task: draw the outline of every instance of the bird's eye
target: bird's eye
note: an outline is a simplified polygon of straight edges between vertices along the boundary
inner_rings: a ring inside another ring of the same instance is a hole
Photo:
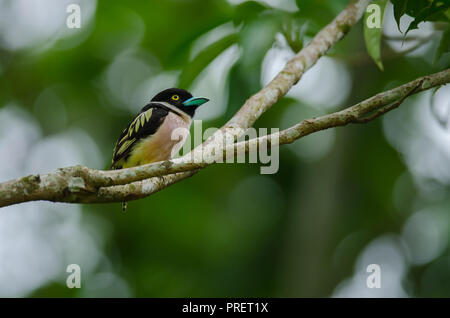
[[[179,100],[180,96],[179,98],[179,95],[173,95],[172,98],[172,100],[176,101]]]

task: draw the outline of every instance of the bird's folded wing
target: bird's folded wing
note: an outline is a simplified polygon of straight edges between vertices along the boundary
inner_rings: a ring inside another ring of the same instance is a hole
[[[141,112],[137,115],[123,131],[116,144],[113,153],[113,158],[111,167],[114,169],[120,169],[122,166],[122,161],[127,159],[133,147],[138,141],[155,133],[164,121],[168,113],[168,110],[158,107],[149,107],[151,108],[144,107]]]

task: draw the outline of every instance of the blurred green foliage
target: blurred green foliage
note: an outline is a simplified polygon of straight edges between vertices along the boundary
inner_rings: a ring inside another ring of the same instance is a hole
[[[127,214],[122,213],[119,204],[83,205],[83,213],[99,218],[108,225],[104,252],[109,261],[108,266],[100,262],[96,271],[113,270],[128,284],[132,297],[221,297],[255,296],[314,297],[332,295],[339,283],[353,274],[358,256],[371,241],[387,233],[400,233],[407,219],[419,209],[437,207],[448,214],[450,185],[430,179],[430,183],[439,185],[447,195],[438,200],[423,196],[403,155],[387,140],[381,119],[362,126],[351,126],[335,129],[331,148],[319,158],[303,159],[290,147],[280,148],[280,171],[274,175],[260,176],[257,164],[215,165],[146,199],[129,203]],[[266,3],[251,1],[235,4],[222,0],[177,0],[129,1],[98,1],[94,18],[79,31],[57,40],[46,49],[0,50],[0,108],[13,101],[37,120],[47,137],[75,128],[85,131],[99,148],[104,165],[91,168],[105,168],[109,165],[113,144],[130,117],[144,105],[125,106],[135,95],[119,101],[104,85],[108,70],[115,61],[128,52],[140,61],[139,67],[123,71],[123,86],[135,86],[148,79],[174,71],[178,85],[189,90],[208,65],[230,47],[237,47],[239,54],[226,79],[226,108],[222,115],[204,122],[203,127],[219,127],[229,119],[249,97],[261,88],[262,64],[269,50],[281,47],[287,50],[299,50],[346,5],[347,1],[321,1],[297,0],[294,10],[273,7]],[[403,55],[387,45],[381,46],[385,71],[381,72],[366,53],[362,22],[331,50],[329,57],[345,66],[350,78],[349,94],[338,108],[343,108],[389,88],[448,67],[448,53],[435,64],[430,63],[439,43],[435,41],[418,55]],[[404,288],[411,296],[450,296],[450,284],[439,284],[440,279],[449,279],[448,246],[440,256],[423,265],[408,267]],[[317,115],[325,110],[299,98],[287,96],[260,118],[255,127],[281,127],[282,119],[288,109],[309,109]],[[84,296],[82,291],[68,290],[61,281],[42,286],[30,295],[38,297],[59,296]],[[192,57],[193,47],[208,32],[228,23],[232,32],[215,38]],[[401,112],[403,121],[410,122],[414,108],[406,106]],[[126,82],[127,74],[133,72],[137,82]],[[397,1],[392,1],[398,18]],[[319,96],[322,88],[318,86],[314,91]],[[321,81],[327,78],[327,72],[320,75]],[[153,71],[146,73],[147,66]]]

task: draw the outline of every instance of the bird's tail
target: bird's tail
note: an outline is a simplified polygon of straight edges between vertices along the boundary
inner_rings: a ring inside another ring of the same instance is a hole
[[[127,202],[122,202],[122,211],[125,212],[126,212],[127,206]]]

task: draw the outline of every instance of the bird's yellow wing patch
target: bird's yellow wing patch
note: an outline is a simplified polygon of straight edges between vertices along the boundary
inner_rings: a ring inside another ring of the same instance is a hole
[[[128,132],[128,137],[131,137],[138,132],[140,128],[144,127],[145,123],[149,121],[150,121],[152,114],[152,109],[146,110],[148,111],[143,112],[136,117],[132,122],[129,127]]]
[[[135,141],[135,138],[129,140],[127,140],[123,142],[117,150],[116,153],[116,155],[120,155],[119,156],[126,151],[131,144]]]

